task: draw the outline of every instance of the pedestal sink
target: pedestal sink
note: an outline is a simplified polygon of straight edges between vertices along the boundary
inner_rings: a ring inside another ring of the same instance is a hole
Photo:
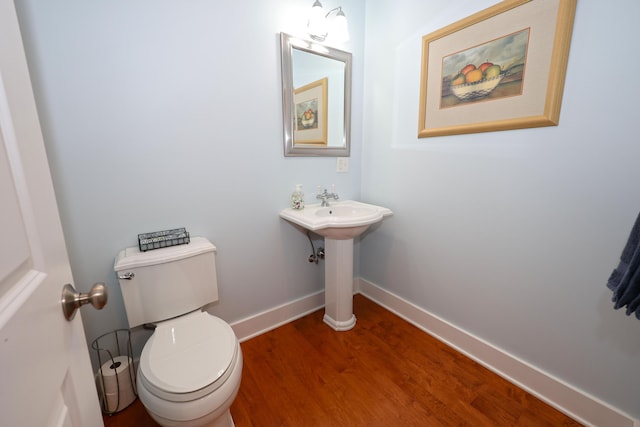
[[[354,328],[356,321],[353,311],[353,239],[368,229],[370,225],[380,222],[386,217],[392,215],[392,211],[387,208],[355,201],[347,200],[346,201],[332,202],[330,206],[310,205],[301,210],[285,209],[280,212],[280,217],[290,222],[325,237],[325,314],[323,320],[336,331],[345,331]]]

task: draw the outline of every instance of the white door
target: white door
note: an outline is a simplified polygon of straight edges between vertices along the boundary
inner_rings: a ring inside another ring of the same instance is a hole
[[[72,283],[72,277],[58,213],[14,6],[13,0],[0,0],[0,280],[0,425],[15,427],[90,427],[103,425],[81,318],[78,314],[71,322],[65,320],[60,303],[63,284]]]

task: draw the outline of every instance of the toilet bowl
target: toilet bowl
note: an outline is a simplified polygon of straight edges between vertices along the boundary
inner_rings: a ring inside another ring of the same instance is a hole
[[[242,351],[232,328],[225,321],[202,310],[202,306],[217,300],[217,286],[214,255],[215,247],[204,238],[193,238],[189,245],[141,252],[135,247],[122,250],[116,259],[114,268],[118,274],[130,328],[151,322],[156,328],[144,346],[139,361],[136,380],[138,395],[147,412],[160,426],[203,427],[234,427],[229,409],[239,390],[243,363]]]
[[[160,323],[143,349],[140,359],[137,380],[138,393],[141,401],[154,420],[163,426],[214,427],[229,427],[234,425],[230,415],[229,409],[239,390],[243,361],[240,346],[230,326],[220,319],[205,312],[198,311],[189,315]]]

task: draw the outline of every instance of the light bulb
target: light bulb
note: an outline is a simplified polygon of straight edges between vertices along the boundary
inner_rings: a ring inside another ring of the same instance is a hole
[[[331,38],[332,39],[338,42],[345,42],[349,40],[348,23],[345,15],[341,9],[337,13],[332,22],[331,29],[329,33]]]
[[[323,41],[326,36],[327,32],[325,13],[321,3],[317,0],[316,0],[313,5],[310,13],[307,28],[308,33],[314,38],[322,39]]]

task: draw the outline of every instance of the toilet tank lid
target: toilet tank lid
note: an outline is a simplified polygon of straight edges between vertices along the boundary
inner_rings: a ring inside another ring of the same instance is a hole
[[[115,260],[114,267],[114,271],[119,272],[131,268],[155,265],[186,258],[209,252],[215,252],[216,248],[209,240],[203,237],[192,237],[190,243],[142,252],[137,246],[133,247],[129,247],[120,251]]]

